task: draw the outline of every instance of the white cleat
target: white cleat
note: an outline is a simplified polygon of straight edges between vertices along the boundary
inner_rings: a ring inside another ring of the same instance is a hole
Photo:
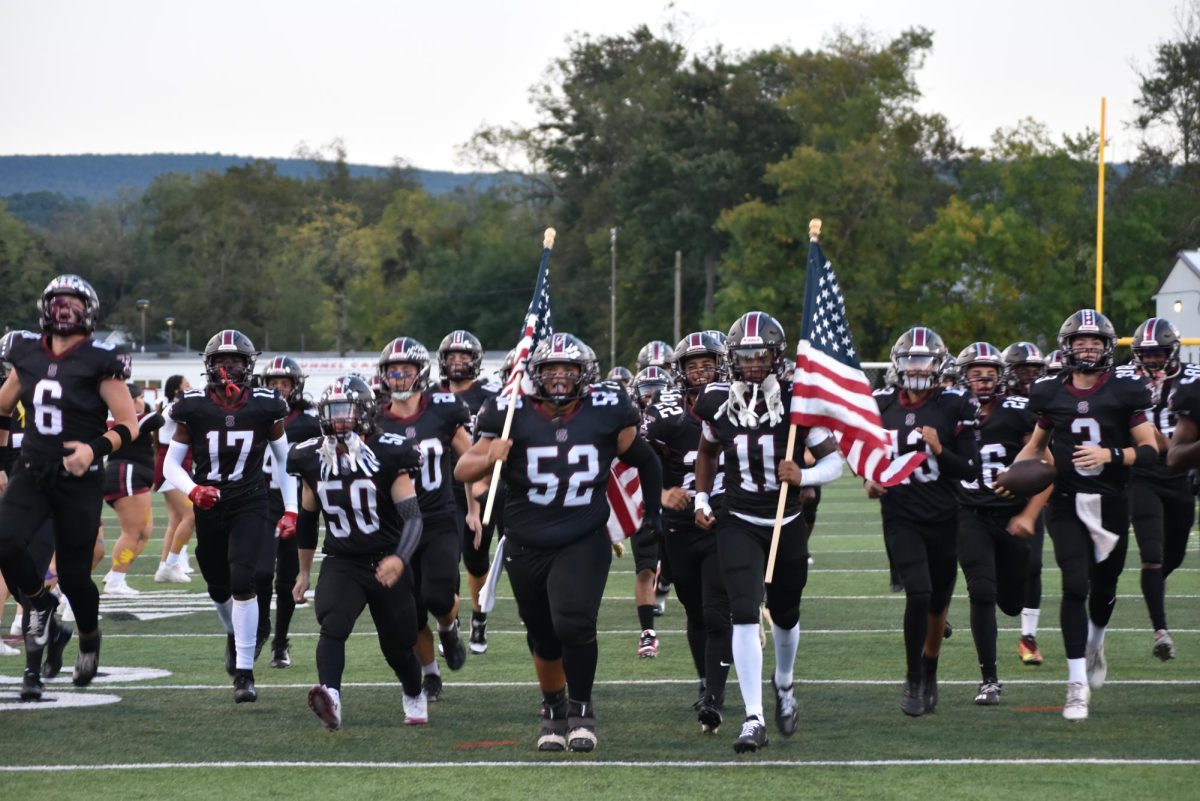
[[[1087,719],[1090,697],[1090,690],[1087,684],[1080,682],[1072,682],[1067,684],[1067,695],[1063,710],[1063,718],[1070,721],[1082,721]]]
[[[2,641],[0,641],[0,656],[19,656],[22,652],[18,649],[10,646]]]
[[[141,595],[140,591],[124,583],[116,585],[106,584],[103,591],[103,595],[111,597],[135,597]]]
[[[324,685],[315,685],[310,690],[308,696],[308,706],[317,716],[329,731],[337,731],[341,726],[341,719],[340,692],[336,689],[328,688]]]
[[[428,708],[427,697],[423,689],[416,697],[410,697],[402,692],[403,704],[406,725],[424,725],[428,723]]]
[[[1088,683],[1092,690],[1097,690],[1103,687],[1107,677],[1107,665],[1103,643],[1096,647],[1088,646],[1086,652],[1086,667]]]
[[[160,583],[190,583],[191,577],[183,571],[182,567],[178,564],[168,566],[164,564],[157,569],[154,577],[154,581]]]

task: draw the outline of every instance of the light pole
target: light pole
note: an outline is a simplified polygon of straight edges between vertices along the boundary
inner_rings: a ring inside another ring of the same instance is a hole
[[[173,327],[175,323],[175,318],[169,316],[164,319],[168,329],[168,354],[173,350]]]
[[[616,366],[616,298],[617,286],[616,281],[617,259],[617,241],[618,227],[611,227],[610,232],[611,266],[610,289],[610,370]]]
[[[135,304],[141,315],[141,345],[140,350],[143,354],[145,352],[146,328],[146,310],[151,306],[151,301],[147,299],[138,299]]]

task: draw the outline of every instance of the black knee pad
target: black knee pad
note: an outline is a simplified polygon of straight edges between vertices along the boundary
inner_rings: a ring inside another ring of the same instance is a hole
[[[1089,591],[1089,579],[1086,571],[1073,571],[1062,576],[1062,596],[1064,600],[1082,603],[1086,601]]]
[[[532,654],[545,661],[555,661],[562,658],[562,642],[539,642],[529,634],[527,640]]]
[[[229,589],[234,597],[247,597],[256,595],[257,587],[257,574],[251,569],[238,565],[230,565],[230,585]]]
[[[790,630],[799,623],[799,609],[793,611],[791,610],[777,614],[773,612],[771,617],[773,624],[784,630]]]
[[[760,620],[760,611],[758,605],[744,600],[731,599],[731,624],[735,625],[758,624]]]
[[[1164,559],[1164,553],[1163,542],[1157,539],[1153,541],[1138,541],[1139,555],[1142,563],[1162,565]]]
[[[588,619],[586,615],[564,614],[553,614],[553,622],[555,634],[561,643],[568,647],[578,647],[590,644],[596,640],[596,628],[595,621]]]
[[[464,548],[462,556],[462,562],[468,573],[472,576],[479,578],[483,578],[488,574],[490,567],[490,560],[487,552],[481,549],[477,550],[470,548]]]
[[[731,631],[732,623],[730,613],[728,608],[709,606],[705,606],[703,612],[703,620],[705,628],[710,634],[718,634]]]
[[[337,609],[331,609],[321,615],[319,620],[321,636],[341,642],[345,642],[351,634],[355,621],[348,615]]]

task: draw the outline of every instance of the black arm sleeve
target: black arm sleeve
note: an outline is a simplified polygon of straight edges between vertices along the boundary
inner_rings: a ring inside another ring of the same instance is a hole
[[[139,425],[139,435],[147,435],[161,428],[165,421],[161,413],[156,412],[142,419]]]
[[[975,429],[968,428],[960,431],[953,444],[953,448],[943,447],[942,453],[936,457],[940,471],[951,479],[960,480],[972,480],[977,478],[976,473],[979,462],[978,444]]]
[[[423,530],[423,523],[418,500],[415,495],[396,502],[395,508],[402,522],[399,542],[394,553],[404,562],[406,570],[409,566],[410,561],[420,541]]]
[[[318,525],[320,514],[318,510],[305,510],[302,505],[298,511],[296,532],[297,548],[305,550],[316,550],[318,535]]]
[[[650,519],[661,515],[662,468],[657,454],[642,436],[638,434],[628,449],[619,456],[620,460],[638,470],[641,485],[646,517]]]

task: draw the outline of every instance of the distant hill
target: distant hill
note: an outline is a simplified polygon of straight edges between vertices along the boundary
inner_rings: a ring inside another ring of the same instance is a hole
[[[223,172],[230,167],[242,165],[256,160],[250,157],[207,154],[86,155],[62,156],[0,156],[0,197],[17,194],[54,193],[91,202],[112,197],[121,189],[144,190],[157,176],[167,173]],[[413,169],[412,174],[430,194],[442,194],[465,188],[486,190],[504,177],[485,173],[461,173]],[[272,158],[267,160],[274,164],[281,175],[294,178],[316,177],[318,168],[312,161],[292,158]],[[348,164],[351,175],[357,177],[375,177],[387,172],[388,168],[361,164]]]

